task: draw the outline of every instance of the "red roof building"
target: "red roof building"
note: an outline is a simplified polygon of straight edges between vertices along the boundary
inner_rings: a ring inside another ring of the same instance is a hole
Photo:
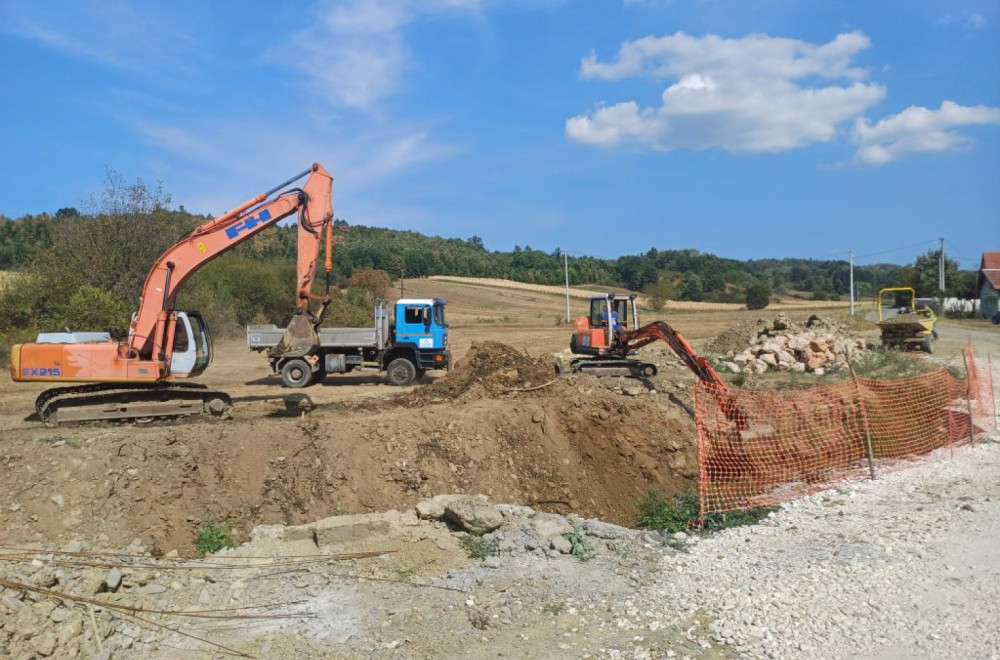
[[[979,292],[980,304],[980,311],[984,317],[989,318],[1000,309],[1000,252],[983,252],[977,287]]]

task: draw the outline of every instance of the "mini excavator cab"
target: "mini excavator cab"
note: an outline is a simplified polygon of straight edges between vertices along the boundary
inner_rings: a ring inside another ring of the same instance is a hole
[[[605,294],[591,297],[589,316],[577,318],[574,322],[574,333],[571,339],[571,349],[573,353],[593,355],[604,355],[607,351],[619,345],[618,333],[637,328],[639,324],[636,302],[636,294]]]

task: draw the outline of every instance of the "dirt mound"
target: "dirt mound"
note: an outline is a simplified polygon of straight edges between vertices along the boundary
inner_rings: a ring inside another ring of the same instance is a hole
[[[731,326],[705,343],[703,351],[705,355],[720,356],[739,352],[747,348],[756,336],[759,328],[759,321],[743,321]]]
[[[570,375],[540,389],[478,396],[484,382],[523,384],[541,382],[541,373],[530,368],[539,362],[494,346],[456,372],[456,382],[473,383],[462,397],[417,405],[323,405],[291,416],[276,402],[273,416],[244,416],[238,401],[231,421],[139,427],[81,427],[54,430],[35,427],[7,433],[0,468],[0,534],[11,544],[42,539],[55,543],[80,538],[105,546],[120,546],[135,538],[163,551],[193,549],[197,528],[207,513],[232,525],[239,541],[255,526],[264,523],[300,524],[339,513],[361,513],[410,508],[420,499],[447,493],[483,493],[495,501],[526,505],[556,513],[575,513],[620,524],[634,523],[637,505],[649,489],[686,493],[696,489],[697,463],[694,424],[684,406],[671,394],[626,395],[609,389],[592,376]]]
[[[452,371],[443,377],[437,379],[431,384],[412,393],[409,398],[418,401],[433,401],[437,399],[469,399],[512,390],[529,389],[552,381],[556,375],[554,358],[547,356],[533,358],[504,343],[493,341],[486,341],[481,343],[474,343],[464,358],[458,362]]]

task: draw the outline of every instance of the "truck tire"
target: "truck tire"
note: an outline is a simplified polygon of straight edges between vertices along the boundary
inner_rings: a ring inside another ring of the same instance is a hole
[[[395,359],[390,362],[386,370],[386,377],[389,383],[396,386],[402,386],[409,385],[416,378],[416,367],[409,359],[400,357]]]
[[[283,383],[290,388],[302,388],[312,384],[314,376],[309,364],[303,359],[296,358],[288,361],[284,364],[281,370],[281,378]]]
[[[930,337],[929,335],[924,337],[922,344],[922,349],[925,353],[930,354],[932,353],[931,335]]]

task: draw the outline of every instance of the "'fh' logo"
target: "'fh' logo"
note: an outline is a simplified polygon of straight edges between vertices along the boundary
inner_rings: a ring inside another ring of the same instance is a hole
[[[240,233],[254,228],[260,224],[271,219],[271,215],[269,210],[265,209],[256,216],[251,216],[236,224],[226,230],[227,237],[232,240],[238,237]]]

